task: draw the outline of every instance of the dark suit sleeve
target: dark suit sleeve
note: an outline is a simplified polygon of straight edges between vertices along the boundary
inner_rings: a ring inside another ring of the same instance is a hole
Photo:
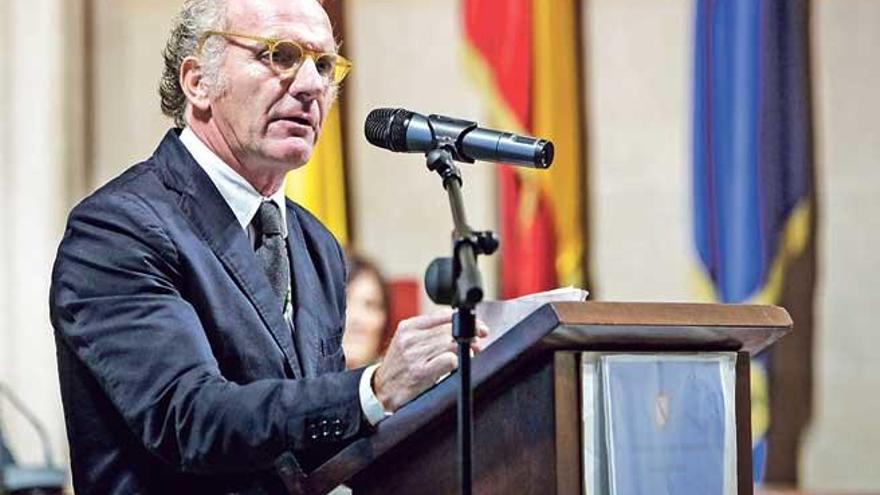
[[[54,269],[51,296],[52,319],[62,345],[66,345],[93,375],[114,407],[146,449],[180,471],[200,473],[248,472],[270,468],[285,452],[320,448],[313,437],[315,420],[328,419],[333,439],[343,441],[356,435],[361,427],[361,413],[357,390],[361,372],[340,372],[302,380],[266,379],[240,385],[223,378],[197,314],[177,289],[185,282],[177,252],[154,212],[133,193],[96,196],[72,212]]]

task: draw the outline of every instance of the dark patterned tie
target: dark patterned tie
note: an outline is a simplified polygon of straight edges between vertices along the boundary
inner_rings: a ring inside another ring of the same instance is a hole
[[[285,241],[283,237],[282,220],[281,213],[276,203],[267,200],[261,203],[253,222],[256,235],[255,254],[260,261],[273,289],[278,297],[280,308],[284,311],[290,286],[290,268]]]

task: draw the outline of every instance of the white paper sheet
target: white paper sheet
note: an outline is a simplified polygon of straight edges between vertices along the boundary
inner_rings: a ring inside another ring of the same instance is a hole
[[[518,323],[541,306],[551,302],[581,302],[585,301],[589,293],[585,290],[572,287],[566,287],[543,292],[526,295],[516,299],[499,301],[495,300],[484,301],[478,305],[476,312],[477,318],[486,323],[490,331],[490,336],[482,341],[484,347],[490,345]]]

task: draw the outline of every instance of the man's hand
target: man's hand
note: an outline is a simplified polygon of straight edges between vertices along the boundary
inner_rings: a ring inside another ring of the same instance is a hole
[[[452,337],[451,321],[454,313],[450,310],[430,315],[421,315],[402,321],[394,335],[382,363],[373,376],[373,391],[387,412],[394,412],[434,384],[441,378],[458,367],[457,346]],[[487,337],[488,329],[483,323],[477,321],[477,337]],[[475,340],[472,346],[474,352],[480,352],[480,344]]]

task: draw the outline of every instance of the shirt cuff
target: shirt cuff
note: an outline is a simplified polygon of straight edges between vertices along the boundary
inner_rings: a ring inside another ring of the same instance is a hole
[[[360,404],[365,417],[370,424],[374,426],[392,413],[385,411],[383,406],[376,396],[372,388],[372,378],[379,364],[374,364],[365,369],[360,379],[359,388],[359,394]]]

